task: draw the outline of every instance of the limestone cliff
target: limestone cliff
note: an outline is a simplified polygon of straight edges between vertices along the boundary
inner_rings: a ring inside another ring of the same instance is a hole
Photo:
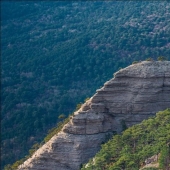
[[[105,142],[109,136],[115,131],[120,132],[122,129],[122,120],[128,126],[141,122],[142,120],[155,115],[156,112],[170,107],[170,61],[158,62],[151,62],[147,61],[132,65],[115,73],[114,78],[105,83],[101,89],[97,90],[96,94],[85,103],[82,106],[70,119],[69,123],[66,124],[60,133],[52,137],[52,139],[35,152],[36,153],[17,169],[22,170],[78,170],[83,163],[87,162],[89,158],[93,157],[100,148],[101,143]]]

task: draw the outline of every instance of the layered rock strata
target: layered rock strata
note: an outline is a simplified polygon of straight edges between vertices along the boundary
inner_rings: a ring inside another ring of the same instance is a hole
[[[151,116],[154,116],[156,112],[163,110],[170,107],[170,61],[158,62],[151,62],[147,61],[132,65],[115,73],[114,78],[105,83],[101,89],[97,90],[96,94],[85,103],[82,106],[70,119],[69,123],[65,125],[61,132],[52,137],[53,138],[35,152],[33,156],[19,166],[18,170],[78,170],[83,163],[87,162],[89,158],[93,157],[100,148],[100,145],[108,139],[109,135],[111,135],[115,132],[121,132],[123,125],[130,126],[134,125]]]

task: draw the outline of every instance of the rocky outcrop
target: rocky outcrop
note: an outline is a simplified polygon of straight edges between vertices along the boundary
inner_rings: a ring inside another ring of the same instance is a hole
[[[154,116],[156,112],[170,107],[170,62],[166,61],[162,62],[151,62],[147,61],[132,65],[115,73],[114,78],[105,83],[101,89],[97,90],[96,94],[85,103],[82,106],[70,119],[69,123],[64,126],[61,132],[56,135],[38,150],[34,154],[34,155],[22,164],[18,169],[27,170],[78,170],[83,163],[87,162],[89,158],[93,157],[100,148],[101,143],[105,142],[108,138],[111,135],[115,132],[121,132],[123,125],[130,126],[134,125],[151,116]]]
[[[158,168],[159,166],[158,160],[160,156],[160,154],[156,155],[154,155],[151,157],[145,160],[145,165],[141,168],[138,170],[142,170],[146,168]]]

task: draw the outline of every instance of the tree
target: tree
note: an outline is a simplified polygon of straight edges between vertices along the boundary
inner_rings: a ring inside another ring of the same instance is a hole
[[[64,114],[60,114],[58,117],[58,119],[62,119],[61,120],[65,119],[66,115]]]
[[[166,57],[162,56],[160,56],[156,59],[159,61],[166,61],[167,60]]]
[[[170,143],[169,143],[163,147],[161,151],[161,154],[159,160],[159,164],[160,168],[168,170],[170,170],[170,165],[169,167],[170,163]]]

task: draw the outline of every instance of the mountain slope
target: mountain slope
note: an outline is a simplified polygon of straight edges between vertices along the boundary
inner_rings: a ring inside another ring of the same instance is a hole
[[[25,156],[31,146],[37,142],[41,141],[49,129],[57,124],[59,120],[58,116],[63,113],[66,115],[72,113],[77,103],[81,102],[87,97],[92,95],[104,82],[112,77],[112,73],[116,71],[121,67],[124,67],[130,64],[135,60],[142,60],[149,57],[156,59],[159,55],[169,58],[170,50],[169,24],[170,18],[170,4],[166,2],[84,2],[18,2],[2,2],[1,32],[2,66],[2,90],[1,95],[2,99],[1,108],[2,114],[1,118],[2,122],[2,166]]]
[[[101,89],[97,90],[96,94],[84,103],[79,110],[74,113],[59,132],[53,133],[53,137],[36,151],[23,163],[18,167],[18,170],[48,170],[46,169],[55,170],[76,170],[80,169],[81,165],[86,162],[97,153],[100,149],[101,144],[106,142],[114,133],[119,133],[127,127],[137,124],[143,120],[155,115],[160,110],[164,110],[170,106],[170,61],[146,61],[131,65],[115,73],[114,78],[105,83]]]
[[[110,141],[103,145],[102,144],[102,149],[98,152],[94,158],[90,160],[87,164],[83,166],[82,170],[93,170],[91,169],[100,170],[116,170],[120,169],[131,170],[138,170],[146,164],[146,159],[151,157],[151,156],[160,154],[159,161],[154,162],[156,163],[159,162],[159,167],[162,169],[168,170],[170,166],[170,113],[170,109],[157,113],[156,117],[145,120],[139,124],[129,128],[122,133],[122,135],[117,135],[113,137]],[[153,166],[154,168],[154,163]]]

